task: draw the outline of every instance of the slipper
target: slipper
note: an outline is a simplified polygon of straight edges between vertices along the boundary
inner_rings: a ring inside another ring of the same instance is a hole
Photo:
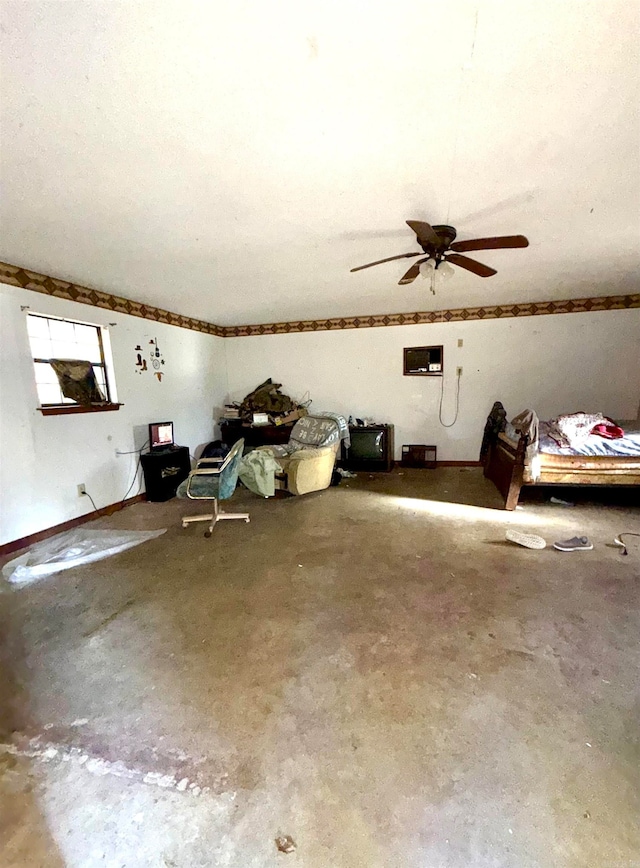
[[[556,550],[563,551],[585,551],[593,549],[593,544],[587,539],[589,538],[582,536],[584,537],[575,537],[554,543],[553,546]]]
[[[522,533],[517,531],[509,530],[506,533],[506,540],[531,549],[543,549],[547,546],[545,540],[541,537],[535,535]]]

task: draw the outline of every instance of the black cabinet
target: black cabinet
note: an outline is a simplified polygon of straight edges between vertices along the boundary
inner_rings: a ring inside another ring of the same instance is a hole
[[[264,445],[275,445],[288,443],[291,432],[295,423],[284,424],[279,426],[274,425],[256,426],[243,424],[240,420],[221,420],[220,424],[222,441],[230,447],[243,437],[245,441],[245,452],[249,449]]]
[[[141,455],[141,461],[144,477],[147,497],[149,501],[159,502],[168,500],[175,496],[178,485],[188,476],[191,468],[189,451],[188,447],[176,447],[171,449],[150,452]]]

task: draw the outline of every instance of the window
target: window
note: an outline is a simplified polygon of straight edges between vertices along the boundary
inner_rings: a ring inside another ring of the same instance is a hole
[[[108,350],[108,333],[100,326],[37,314],[28,313],[27,318],[27,328],[33,359],[37,391],[41,410],[45,415],[118,409],[114,388],[113,375],[107,360]],[[57,375],[50,362],[57,359],[70,360],[81,360],[90,363],[102,400],[92,402],[88,407],[64,395]]]

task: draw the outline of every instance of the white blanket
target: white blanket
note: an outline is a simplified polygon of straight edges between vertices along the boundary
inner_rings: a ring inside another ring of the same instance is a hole
[[[572,455],[580,455],[586,457],[640,457],[640,425],[635,425],[633,430],[626,430],[623,438],[610,440],[597,435],[589,434],[579,447],[560,446],[549,434],[549,422],[541,421],[539,427],[539,453],[571,456]],[[516,445],[519,439],[519,434],[510,423],[506,424],[505,435]]]
[[[577,447],[560,446],[548,433],[548,423],[541,421],[540,426],[539,448],[541,452],[549,454],[566,455],[579,455],[587,457],[640,457],[640,431],[626,431],[623,438],[610,440],[597,435],[589,434],[585,440]]]
[[[587,440],[595,426],[609,421],[601,413],[589,414],[581,412],[577,413],[560,415],[547,422],[548,433],[560,446],[578,450]]]

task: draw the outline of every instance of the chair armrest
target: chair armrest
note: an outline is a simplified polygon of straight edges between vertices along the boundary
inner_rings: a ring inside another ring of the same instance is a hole
[[[287,474],[287,489],[290,493],[298,495],[320,490],[327,488],[330,484],[337,451],[330,447],[322,447],[314,450],[307,450],[313,454],[296,457],[296,453],[290,458],[282,462]]]
[[[213,457],[209,458],[199,459],[196,463],[196,467],[191,471],[189,475],[218,475],[222,470],[222,465],[225,460],[223,457]]]
[[[196,464],[196,473],[202,464],[217,464],[218,466],[216,470],[210,472],[220,472],[224,470],[232,459],[233,457],[233,449],[227,453],[226,457],[217,457],[201,459]]]
[[[196,476],[208,476],[219,475],[221,472],[221,467],[203,468],[198,467],[189,473],[189,477]]]

